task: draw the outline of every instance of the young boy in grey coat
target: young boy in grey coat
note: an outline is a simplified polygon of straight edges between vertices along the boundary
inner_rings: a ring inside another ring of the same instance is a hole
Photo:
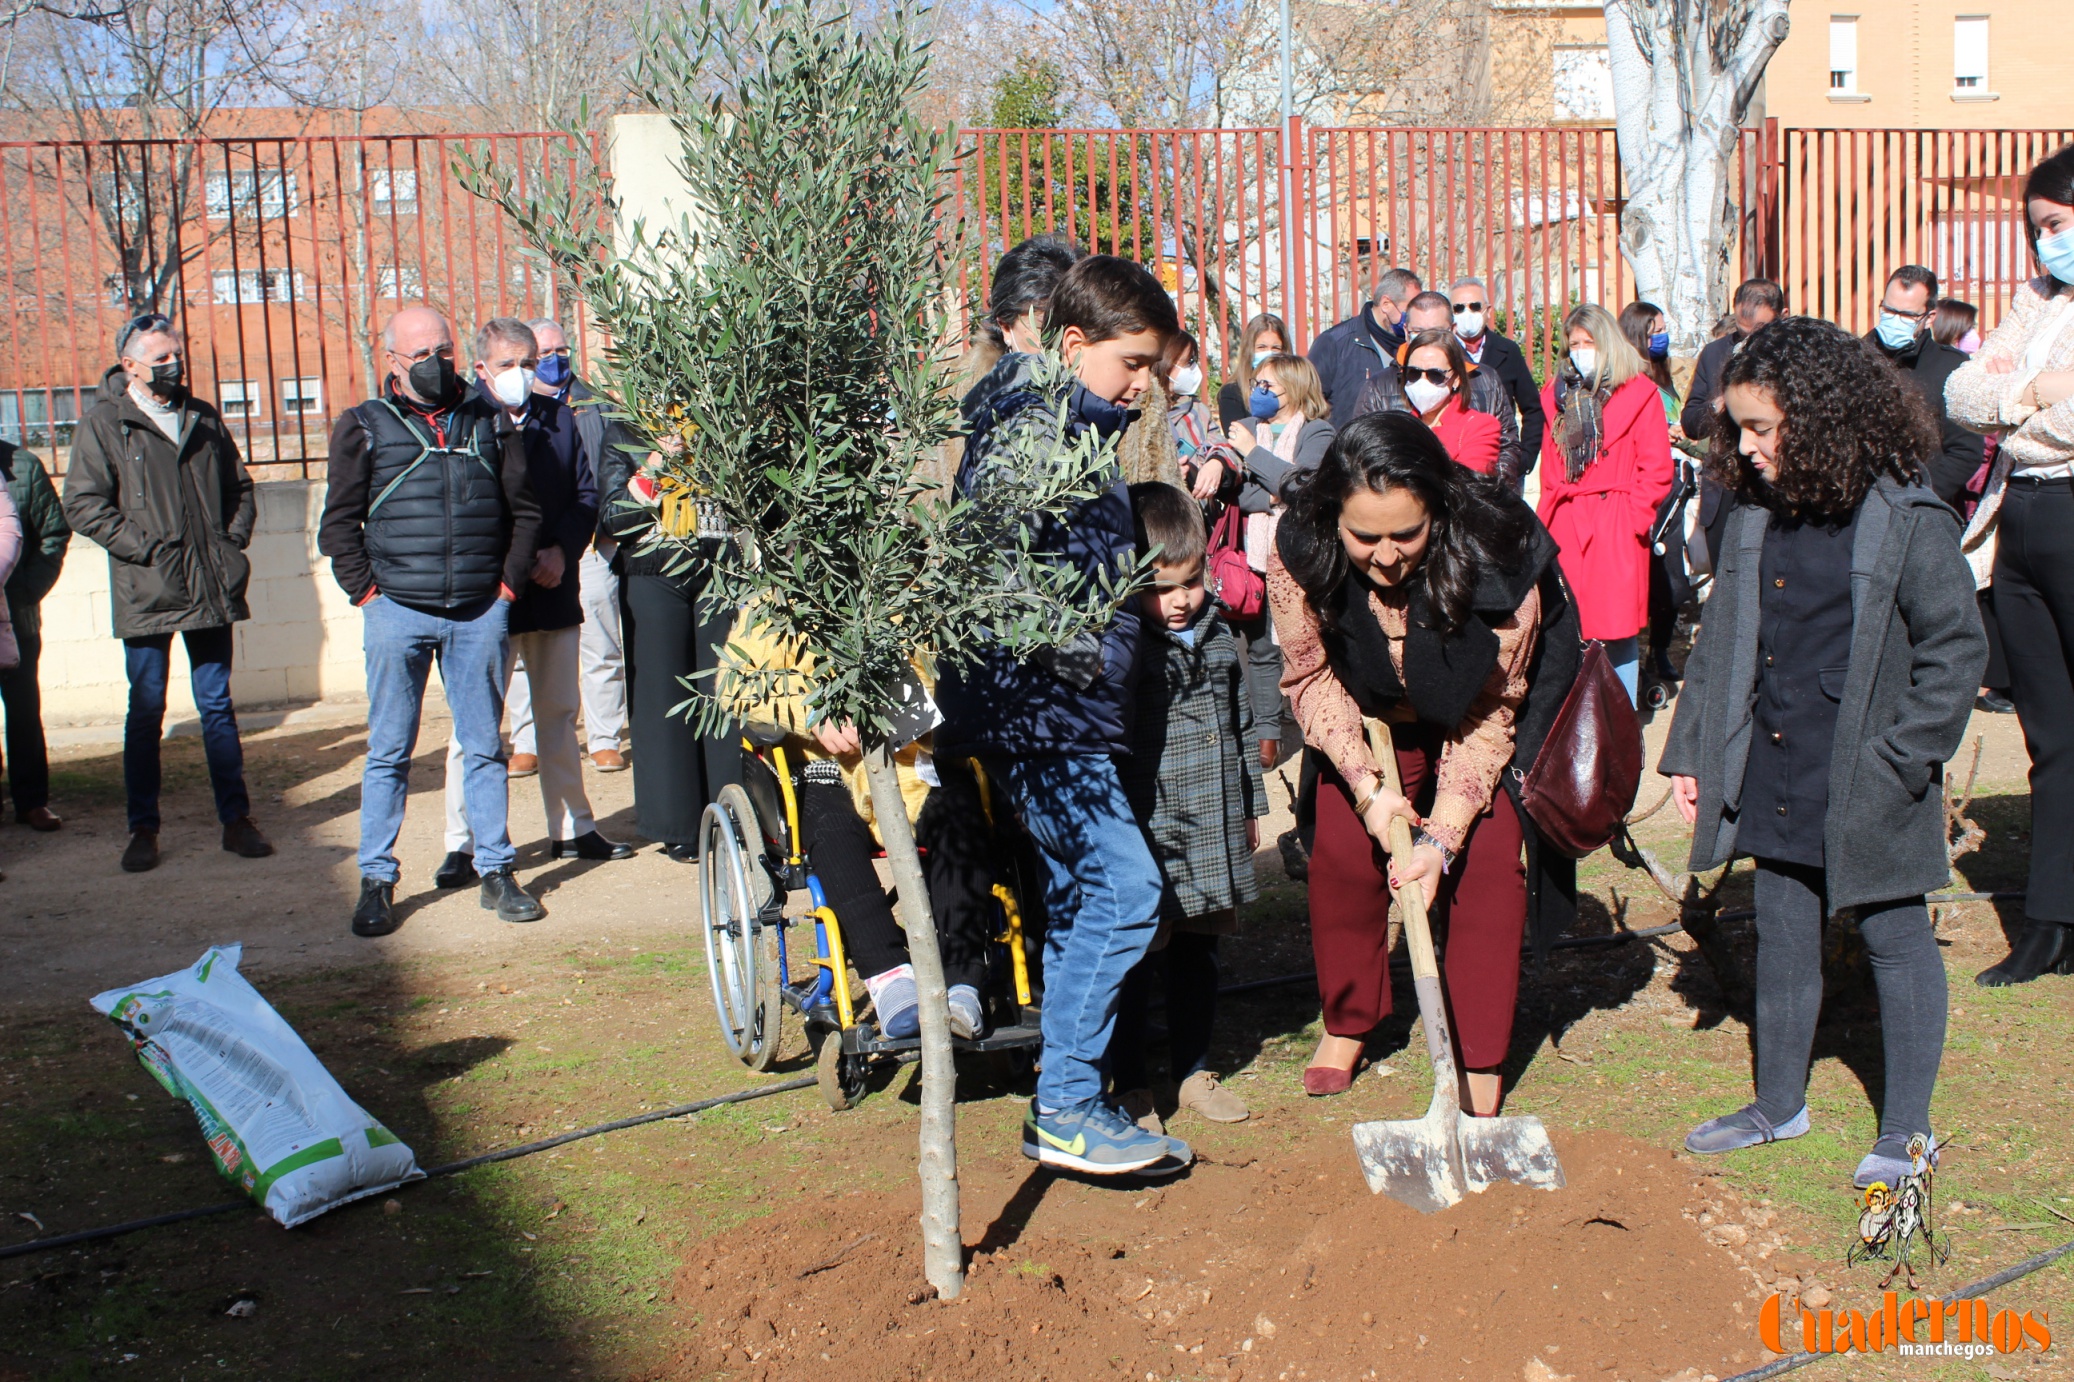
[[[1739,502],[1727,525],[1715,583],[1660,766],[1694,835],[1691,868],[1708,870],[1743,854],[1756,859],[1756,1102],[1694,1129],[1686,1147],[1707,1155],[1799,1136],[1810,1127],[1805,1094],[1822,989],[1821,931],[1830,913],[1855,907],[1877,982],[1883,1029],[1886,1091],[1877,1141],[1853,1179],[1859,1188],[1909,1172],[1913,1137],[1935,1158],[1929,1109],[1946,1031],[1946,978],[1923,898],[1949,876],[1940,778],[1965,729],[1987,652],[1969,570],[1959,550],[1957,517],[1923,485],[1923,463],[1939,451],[1935,424],[1919,396],[1863,344],[1829,322],[1786,317],[1752,334],[1722,376],[1727,427],[1717,429],[1709,471]]]
[[[1155,554],[1155,586],[1138,597],[1147,629],[1136,691],[1130,755],[1121,761],[1123,787],[1159,868],[1162,886],[1160,922],[1151,950],[1126,978],[1109,1055],[1112,1086],[1126,1115],[1152,1131],[1161,1128],[1144,1050],[1146,1012],[1153,982],[1163,982],[1175,1103],[1216,1122],[1242,1121],[1249,1111],[1207,1066],[1219,983],[1218,938],[1237,930],[1237,906],[1259,896],[1252,860],[1267,802],[1254,739],[1254,718],[1239,644],[1205,586],[1207,532],[1201,508],[1189,494],[1166,483],[1146,482],[1129,487],[1141,551]]]

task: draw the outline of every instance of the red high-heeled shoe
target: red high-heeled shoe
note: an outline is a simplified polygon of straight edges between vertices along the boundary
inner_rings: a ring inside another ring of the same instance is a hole
[[[1327,1066],[1307,1066],[1302,1073],[1302,1084],[1306,1094],[1312,1097],[1323,1097],[1341,1094],[1350,1089],[1359,1067],[1358,1062],[1355,1068],[1349,1069]]]

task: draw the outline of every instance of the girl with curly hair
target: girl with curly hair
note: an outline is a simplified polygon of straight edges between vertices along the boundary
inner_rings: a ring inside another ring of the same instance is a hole
[[[1827,321],[1788,316],[1752,334],[1723,372],[1726,426],[1713,435],[1709,472],[1734,497],[1714,585],[1661,762],[1682,818],[1694,827],[1691,868],[1710,869],[1747,854],[1756,862],[1756,1102],[1696,1127],[1685,1145],[1706,1155],[1799,1136],[1809,1129],[1805,1092],[1822,987],[1822,929],[1829,914],[1854,907],[1873,965],[1884,1027],[1885,1097],[1877,1140],[1856,1171],[1857,1187],[1906,1173],[1908,1138],[1930,1133],[1929,1108],[1944,1041],[1947,982],[1923,898],[1949,876],[1940,778],[1963,733],[1986,655],[1971,574],[1959,550],[1957,517],[1925,487],[1923,465],[1939,452],[1939,432],[1920,394],[1867,345]]]
[[[1432,428],[1408,413],[1363,415],[1339,433],[1319,468],[1298,482],[1277,532],[1266,583],[1286,666],[1284,682],[1306,741],[1306,789],[1315,793],[1315,834],[1309,873],[1310,916],[1326,1034],[1302,1079],[1308,1095],[1333,1095],[1349,1089],[1371,1031],[1391,1010],[1388,917],[1391,886],[1420,885],[1446,938],[1444,979],[1465,1072],[1464,1106],[1479,1116],[1497,1112],[1519,981],[1521,937],[1530,922],[1538,951],[1573,917],[1575,864],[1544,848],[1517,800],[1521,773],[1531,765],[1577,675],[1581,649],[1576,612],[1556,568],[1556,544],[1504,482],[1455,463]],[[1364,715],[1389,722],[1404,796],[1389,790],[1364,732]],[[1404,816],[1418,831],[1408,869],[1399,876],[1382,847],[1393,816]]]

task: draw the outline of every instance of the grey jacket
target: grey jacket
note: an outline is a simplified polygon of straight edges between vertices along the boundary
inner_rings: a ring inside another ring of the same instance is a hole
[[[1882,479],[1864,500],[1852,549],[1853,637],[1834,739],[1824,834],[1828,900],[1832,910],[1934,891],[1949,878],[1941,772],[1963,735],[1988,654],[1969,570],[1957,546],[1957,517],[1926,488]],[[1659,772],[1698,779],[1699,797],[1690,868],[1712,869],[1734,857],[1738,810],[1752,733],[1758,667],[1759,571],[1769,513],[1744,505],[1728,518],[1714,589],[1692,654]]]

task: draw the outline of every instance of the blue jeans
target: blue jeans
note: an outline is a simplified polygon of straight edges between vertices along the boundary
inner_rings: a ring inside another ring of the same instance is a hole
[[[1603,646],[1608,659],[1628,694],[1632,703],[1638,704],[1639,678],[1640,639],[1638,635],[1622,639],[1605,641]]]
[[[514,858],[507,827],[507,777],[501,735],[509,605],[500,598],[472,618],[450,618],[416,611],[379,595],[363,608],[366,678],[369,703],[368,756],[363,778],[358,864],[363,877],[395,884],[401,868],[394,851],[404,815],[410,766],[420,727],[423,697],[432,665],[437,662],[463,759],[463,806],[474,841],[474,863],[481,873],[510,868]]]
[[[1157,928],[1161,894],[1161,878],[1126,799],[1113,761],[1105,756],[1051,755],[989,762],[989,773],[1005,786],[1045,862],[1047,922],[1042,1013],[1043,1055],[1036,1096],[1046,1108],[1064,1108],[1098,1099],[1124,979],[1150,948]]]
[[[161,782],[160,753],[173,634],[124,639],[129,693],[124,740],[124,774],[130,830],[156,832],[161,828],[159,805]],[[243,774],[242,749],[230,687],[233,638],[231,627],[223,625],[183,633],[191,669],[191,691],[200,713],[204,746],[219,820],[226,825],[250,814],[250,805]]]

